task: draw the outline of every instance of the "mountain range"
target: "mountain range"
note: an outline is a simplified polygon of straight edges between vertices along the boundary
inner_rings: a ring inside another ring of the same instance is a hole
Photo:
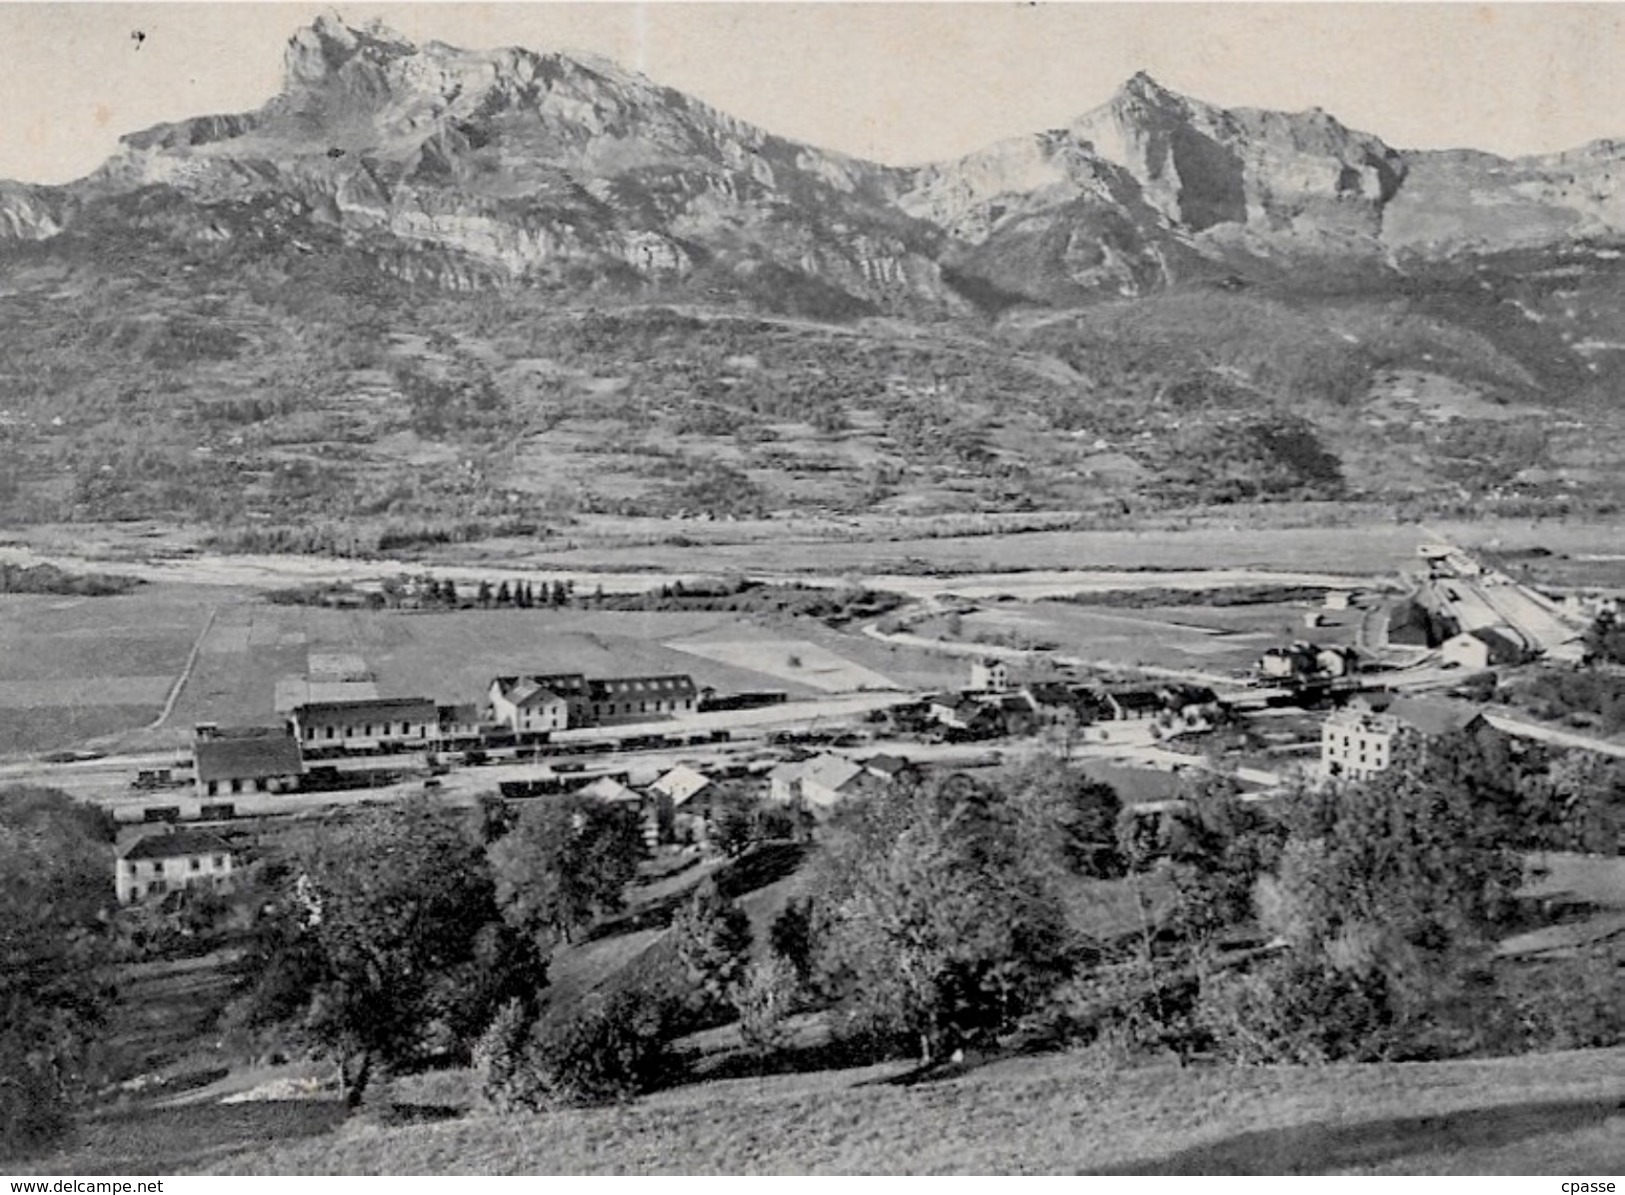
[[[513,48],[474,52],[434,43],[419,47],[378,25],[359,30],[326,16],[289,39],[282,91],[256,112],[198,117],[124,136],[120,152],[89,177],[64,187],[5,186],[0,192],[0,236],[42,239],[70,230],[99,204],[156,188],[174,196],[191,237],[235,236],[241,210],[272,198],[281,218],[391,239],[424,259],[401,268],[463,287],[485,283],[545,283],[583,274],[648,283],[743,285],[755,274],[876,309],[1081,302],[1096,294],[1140,294],[1213,271],[1276,268],[1280,259],[1338,255],[1382,264],[1612,235],[1625,228],[1625,145],[1605,140],[1566,153],[1509,160],[1482,153],[1400,151],[1318,109],[1300,113],[1218,108],[1168,91],[1142,72],[1069,126],[1001,142],[959,160],[906,169],[879,165],[781,138],[606,62]]]
[[[168,516],[232,522],[341,517],[480,521],[518,510],[615,510],[694,511],[743,490],[748,510],[786,502],[862,509],[1035,503],[1131,509],[1148,502],[1343,495],[1444,503],[1611,501],[1616,386],[1625,380],[1625,144],[1609,141],[1533,158],[1397,149],[1324,113],[1221,108],[1173,93],[1142,73],[1070,125],[1000,142],[952,162],[886,166],[788,140],[605,61],[515,48],[472,52],[324,17],[289,38],[281,92],[254,112],[196,117],[132,133],[96,172],[62,187],[0,182],[0,467],[0,515],[19,520]],[[683,489],[711,470],[710,498]]]

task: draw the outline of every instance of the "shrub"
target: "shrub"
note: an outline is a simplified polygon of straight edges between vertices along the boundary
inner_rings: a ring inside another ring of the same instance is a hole
[[[507,1089],[513,1104],[533,1108],[562,1105],[581,1106],[624,1101],[652,1089],[668,1076],[674,1063],[665,1037],[669,1015],[662,1002],[641,993],[622,990],[602,1000],[591,1001],[568,1017],[539,1023]]]
[[[737,903],[722,896],[713,882],[702,884],[673,920],[671,931],[678,955],[697,989],[702,1006],[715,1007],[727,1003],[743,975],[751,941],[751,927],[747,916]]]
[[[1521,1029],[1523,1040],[1517,1045],[1530,1050],[1555,1050],[1603,1048],[1625,1044],[1625,1002],[1620,999],[1620,969],[1625,966],[1625,952],[1617,949],[1593,957],[1557,961],[1514,969],[1501,976],[1500,987]]]
[[[494,1109],[506,1112],[524,1106],[527,1067],[526,1048],[535,1020],[519,999],[511,999],[502,1006],[474,1046],[471,1059],[481,1098]]]
[[[1319,1064],[1334,1060],[1368,1061],[1385,1057],[1391,1044],[1388,1032],[1391,1022],[1388,997],[1381,972],[1338,969],[1320,959],[1295,956],[1270,961],[1248,973],[1226,973],[1203,984],[1197,1016],[1221,1054],[1234,1061],[1252,1064],[1288,1063]]]
[[[795,968],[779,955],[770,955],[746,968],[732,995],[732,1002],[739,1017],[740,1035],[747,1049],[761,1058],[783,1049],[788,1039],[786,1020],[795,1007],[800,987]]]

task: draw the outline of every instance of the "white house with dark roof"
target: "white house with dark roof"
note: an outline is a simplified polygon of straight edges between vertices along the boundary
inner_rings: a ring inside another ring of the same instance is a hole
[[[118,901],[122,904],[159,897],[184,888],[195,887],[221,888],[230,884],[236,862],[230,844],[214,833],[195,829],[183,829],[178,831],[147,835],[132,842],[120,852],[115,865],[115,886]]]
[[[200,728],[201,732],[194,744],[194,779],[198,796],[207,797],[248,792],[284,792],[296,789],[305,770],[298,740],[281,728],[251,728],[224,731],[214,728]]]
[[[585,681],[581,677],[518,676],[494,678],[488,690],[488,700],[493,720],[503,724],[516,733],[542,732],[567,729],[579,723],[579,717],[567,693],[582,691],[584,686],[558,682]]]

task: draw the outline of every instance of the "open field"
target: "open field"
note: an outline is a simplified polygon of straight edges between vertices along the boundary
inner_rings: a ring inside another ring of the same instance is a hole
[[[891,689],[900,687],[891,678],[849,660],[805,639],[776,636],[773,632],[746,627],[735,627],[713,634],[668,642],[668,647],[708,660],[776,677],[783,683],[831,692],[848,692],[866,689]]]
[[[360,663],[376,678],[371,682],[318,682],[318,690],[372,683],[383,696],[426,694],[443,701],[479,701],[493,676],[524,671],[627,675],[681,672],[720,690],[781,689],[800,697],[890,684],[888,678],[842,658],[832,646],[807,642],[794,632],[759,632],[737,615],[560,610],[429,612],[351,611],[265,604],[243,596],[219,605],[169,716],[159,730],[147,731],[213,607],[196,595],[211,590],[157,586],[135,598],[103,598],[70,605],[64,627],[51,599],[6,598],[20,613],[0,626],[7,650],[0,657],[0,751],[39,751],[101,737],[133,750],[176,745],[201,721],[241,724],[272,722],[293,687],[287,683],[335,654]],[[766,656],[754,640],[775,645]]]
[[[42,751],[141,726],[158,716],[171,685],[182,670],[196,638],[207,622],[214,593],[154,587],[119,597],[74,598],[40,595],[0,595],[0,753]]]
[[[963,658],[901,644],[884,642],[850,630],[837,630],[820,623],[806,623],[795,628],[798,635],[858,665],[886,676],[903,687],[914,690],[924,690],[963,686],[969,679],[969,666]]]
[[[1056,569],[1104,570],[1283,569],[1354,575],[1390,572],[1401,563],[1413,561],[1420,538],[1417,527],[1393,523],[1346,527],[1250,528],[1216,522],[1187,530],[1044,530],[1004,534],[910,536],[910,527],[855,524],[846,536],[811,542],[782,534],[756,542],[708,544],[696,547],[666,543],[542,550],[541,559],[547,567],[620,570],[633,568],[738,570],[748,572],[904,573],[927,569],[945,574]]]
[[[1358,1066],[1112,1070],[1083,1055],[1014,1059],[932,1082],[896,1085],[899,1067],[722,1081],[670,1090],[621,1107],[510,1118],[473,1114],[449,1121],[392,1128],[355,1121],[332,1132],[287,1130],[290,1120],[319,1121],[320,1103],[235,1105],[234,1113],[267,1119],[266,1145],[200,1150],[195,1130],[152,1145],[144,1164],[125,1164],[124,1173],[205,1170],[224,1173],[926,1173],[1298,1174],[1457,1173],[1612,1174],[1625,1164],[1625,1051],[1605,1050],[1466,1062]],[[53,1170],[97,1174],[115,1126],[91,1125],[81,1150],[50,1160]],[[257,1134],[247,1123],[232,1126],[237,1142]],[[218,1108],[195,1109],[200,1123],[221,1116]],[[150,1140],[123,1125],[124,1139]]]
[[[1049,645],[1062,654],[1099,662],[1244,673],[1268,647],[1304,637],[1296,611],[1279,607],[1256,610],[1251,625],[1239,618],[1230,630],[1201,626],[1186,609],[1114,609],[1054,602],[1039,602],[1017,605],[999,605],[960,617],[961,640],[1025,646]],[[921,634],[942,636],[948,626],[947,620],[938,617],[918,624],[914,629]]]

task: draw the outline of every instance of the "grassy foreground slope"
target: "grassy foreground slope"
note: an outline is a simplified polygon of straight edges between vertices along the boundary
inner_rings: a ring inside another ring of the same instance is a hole
[[[677,1089],[622,1107],[511,1118],[474,1115],[446,1123],[388,1128],[352,1121],[334,1134],[223,1157],[220,1169],[240,1173],[441,1173],[921,1172],[1290,1173],[1477,1173],[1618,1174],[1625,1166],[1625,1049],[1463,1062],[1299,1068],[1110,1070],[1078,1055],[1009,1060],[953,1078],[899,1086],[893,1068],[720,1082]]]

